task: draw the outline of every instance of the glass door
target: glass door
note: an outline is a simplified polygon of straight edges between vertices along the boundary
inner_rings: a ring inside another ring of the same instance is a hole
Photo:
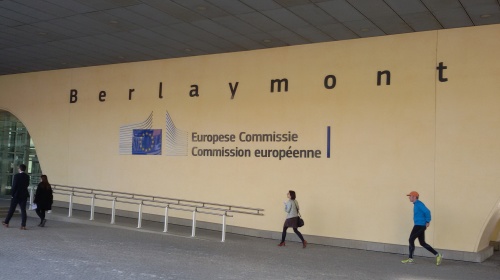
[[[38,160],[33,142],[25,126],[12,114],[6,111],[0,110],[0,195],[10,195],[10,191],[12,183],[13,177],[18,171],[18,166],[24,163],[27,167],[27,172],[31,178],[31,185],[35,185],[39,182],[42,171]]]

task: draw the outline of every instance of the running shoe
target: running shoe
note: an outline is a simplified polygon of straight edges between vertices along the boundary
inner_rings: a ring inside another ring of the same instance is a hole
[[[441,253],[438,253],[437,257],[436,255],[436,265],[439,266],[441,264],[442,260],[443,257]]]
[[[404,264],[414,264],[414,260],[411,258],[410,258],[400,261]]]

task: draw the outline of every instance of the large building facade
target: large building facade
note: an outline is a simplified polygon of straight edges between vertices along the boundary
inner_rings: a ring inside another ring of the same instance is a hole
[[[392,251],[391,246],[405,249],[412,224],[412,207],[405,194],[417,190],[434,216],[426,238],[434,247],[454,253],[457,259],[473,259],[479,254],[491,252],[490,241],[500,241],[500,140],[500,83],[500,25],[434,31],[243,52],[0,76],[0,110],[7,111],[22,122],[31,136],[42,171],[55,183],[68,185],[264,208],[264,217],[235,217],[230,223],[235,227],[266,232],[280,232],[284,217],[283,204],[288,190],[295,190],[307,223],[303,231],[313,242],[352,247]],[[214,221],[209,217],[199,217],[208,222]],[[160,214],[149,208],[149,213]]]

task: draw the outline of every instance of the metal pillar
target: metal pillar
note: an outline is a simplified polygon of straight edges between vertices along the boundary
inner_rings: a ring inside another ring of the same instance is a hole
[[[111,224],[115,224],[115,210],[116,198],[113,198],[112,203],[111,221]]]
[[[91,199],[91,207],[90,220],[94,220],[94,216],[95,200],[95,194],[94,194]]]
[[[226,230],[226,215],[224,212],[224,215],[222,217],[222,238],[221,242],[225,242]]]
[[[192,233],[191,237],[195,237],[196,225],[196,208],[193,212],[192,217],[193,217],[192,226]]]
[[[33,210],[34,193],[34,186],[30,186],[29,189],[30,187],[30,202],[29,200],[30,205],[29,210]]]
[[[69,200],[68,215],[68,217],[72,217],[73,200],[73,193],[70,193]]]
[[[165,211],[164,224],[164,231],[162,232],[167,232],[168,230],[168,207],[169,206],[165,207]]]
[[[137,228],[141,228],[142,224],[142,210],[143,202],[141,201],[139,205],[138,220],[138,224]]]

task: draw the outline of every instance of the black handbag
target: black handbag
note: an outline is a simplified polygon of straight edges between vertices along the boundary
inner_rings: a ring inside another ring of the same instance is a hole
[[[303,227],[305,223],[303,219],[299,216],[298,219],[298,227]]]
[[[298,216],[298,227],[303,227],[305,224],[304,220],[302,219],[298,208],[296,202],[295,204],[295,200],[294,202],[297,210]]]

